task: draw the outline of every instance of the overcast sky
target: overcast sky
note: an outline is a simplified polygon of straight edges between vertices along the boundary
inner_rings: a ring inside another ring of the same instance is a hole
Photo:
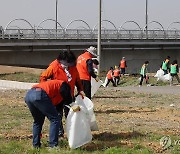
[[[8,23],[12,20],[18,18],[24,19],[30,22],[34,26],[36,26],[44,20],[47,19],[55,19],[55,8],[56,0],[0,0],[1,4],[0,15],[0,25],[5,28]],[[145,4],[146,0],[102,0],[102,20],[108,20],[114,23],[118,29],[124,22],[133,20],[139,24],[143,28],[145,24]],[[91,28],[92,28],[97,24],[98,20],[98,8],[99,0],[58,0],[58,22],[65,28],[71,21],[80,19],[88,23]],[[148,21],[158,21],[163,25],[165,29],[173,22],[180,22],[180,0],[148,0]],[[17,26],[21,28],[31,28],[26,24],[21,24],[22,21],[15,21],[10,24],[10,26]],[[52,20],[47,22],[43,23],[39,26],[51,28],[55,28],[55,24]],[[68,28],[75,28],[78,26],[87,27],[83,22],[73,22]],[[112,27],[112,25],[107,22],[103,22],[103,27]],[[136,27],[136,25],[132,23],[124,24],[125,27],[131,26],[132,27]],[[172,27],[176,27],[180,29],[180,24],[173,24]],[[157,24],[153,23],[152,26],[155,28],[161,27]]]

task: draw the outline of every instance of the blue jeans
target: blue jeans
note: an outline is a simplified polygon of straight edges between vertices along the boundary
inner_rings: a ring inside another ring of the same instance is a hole
[[[38,88],[33,88],[27,92],[25,99],[26,104],[27,104],[30,111],[34,119],[33,128],[33,146],[36,147],[40,147],[41,145],[40,140],[40,136],[42,129],[43,124],[45,119],[45,117],[46,115],[50,122],[49,139],[49,146],[52,147],[53,147],[58,145],[58,132],[59,130],[60,122],[57,111],[55,107],[52,103],[50,99],[45,91]]]

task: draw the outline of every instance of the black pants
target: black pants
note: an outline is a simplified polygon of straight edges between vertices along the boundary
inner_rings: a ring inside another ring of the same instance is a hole
[[[143,81],[143,79],[146,79],[146,84],[148,84],[148,80],[145,74],[144,77],[142,74],[141,77],[139,85],[142,85]]]
[[[118,76],[116,77],[114,77],[115,83],[117,85],[119,85],[120,77]]]
[[[63,119],[63,115],[64,115],[66,120],[67,117],[70,109],[64,105],[67,104],[65,101],[62,101],[61,103],[56,106],[56,110],[57,110],[60,121],[59,134],[59,136],[64,135],[64,129],[62,119]],[[74,102],[75,101],[75,97],[72,97],[72,101]]]
[[[83,87],[84,92],[87,98],[88,97],[90,100],[91,98],[91,81],[87,80],[81,80]]]
[[[113,79],[108,79],[108,81],[106,85],[106,88],[110,82],[112,82],[114,87],[116,87],[116,85]]]
[[[125,73],[125,68],[121,68],[121,74],[124,75]]]
[[[62,120],[63,116],[63,111],[64,109],[64,113],[65,119],[66,119],[69,112],[69,108],[64,105],[64,103],[61,103],[56,106],[56,110],[58,111],[58,115],[60,120],[59,135],[62,136],[60,135],[64,135],[64,129]]]
[[[172,78],[172,82],[175,76],[178,82],[179,84],[180,82],[180,80],[178,74],[173,74],[171,73]]]
[[[168,74],[168,70],[164,70],[163,68],[164,74],[164,75]]]

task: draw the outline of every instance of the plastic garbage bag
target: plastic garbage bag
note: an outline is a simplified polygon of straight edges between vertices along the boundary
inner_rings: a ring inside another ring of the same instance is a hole
[[[157,79],[157,81],[164,81],[162,82],[172,81],[172,76],[169,74],[171,73],[164,75],[163,76],[159,76]]]
[[[74,112],[71,108],[67,117],[66,124],[66,128],[67,136],[70,148],[73,149],[75,149],[87,143],[91,142],[92,138],[92,136],[89,123],[88,116],[87,118],[88,113],[87,109],[81,105],[80,106],[80,111],[76,112]]]
[[[164,76],[164,71],[161,69],[159,69],[154,77],[158,77],[157,78]]]
[[[95,96],[94,95],[102,84],[104,83],[100,80],[98,82],[93,78],[91,78],[91,97]]]
[[[172,77],[169,72],[168,74],[164,75],[163,78],[164,81],[172,81]]]
[[[92,131],[97,131],[99,130],[98,127],[96,120],[96,118],[94,112],[94,105],[92,101],[87,97],[83,97],[85,98],[83,100],[82,98],[79,94],[76,98],[75,104],[78,105],[80,105],[87,109],[88,113],[85,115],[87,115],[87,119],[88,119],[91,130]]]
[[[98,125],[97,125],[95,116],[94,111],[94,105],[92,101],[87,97],[84,97],[83,101],[88,111],[89,115],[89,117],[90,127],[92,131],[98,131],[99,129],[98,130]]]
[[[160,80],[165,82],[166,81],[172,81],[172,76],[169,74],[171,73],[169,73],[165,75],[164,76],[164,72],[161,68],[160,71],[159,69],[154,77],[157,77],[157,81],[161,81]]]

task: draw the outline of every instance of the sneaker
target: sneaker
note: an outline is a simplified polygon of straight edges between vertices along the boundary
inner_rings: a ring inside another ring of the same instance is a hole
[[[59,133],[58,137],[60,138],[64,138],[64,134],[60,133]]]
[[[50,152],[56,152],[60,150],[61,149],[57,146],[53,146],[55,147],[47,147],[47,150]]]

